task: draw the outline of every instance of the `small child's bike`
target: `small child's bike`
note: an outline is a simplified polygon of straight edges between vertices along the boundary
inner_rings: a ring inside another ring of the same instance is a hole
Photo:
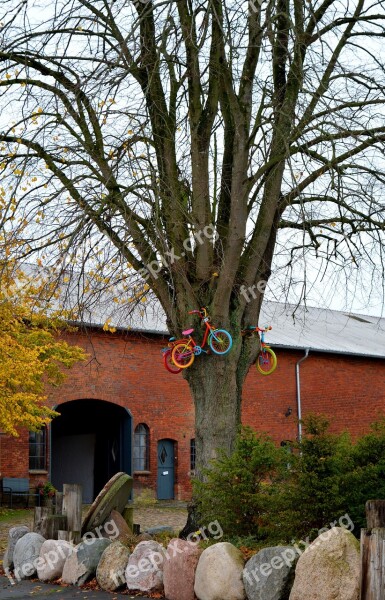
[[[232,338],[229,332],[223,329],[217,329],[210,323],[210,319],[205,308],[198,310],[189,311],[189,314],[199,314],[203,324],[205,325],[205,331],[202,344],[198,346],[191,335],[195,329],[189,329],[182,332],[186,339],[175,344],[172,350],[172,360],[176,366],[182,369],[186,368],[192,365],[196,356],[203,352],[208,353],[208,350],[204,350],[207,341],[210,348],[213,353],[219,355],[225,355],[231,350],[232,344]]]
[[[277,366],[277,358],[274,352],[266,343],[264,337],[266,332],[271,330],[273,328],[271,326],[264,328],[260,328],[256,326],[249,326],[247,329],[242,331],[242,335],[251,335],[256,332],[260,333],[261,349],[256,360],[256,366],[258,371],[263,375],[268,375],[274,372]]]
[[[170,337],[169,340],[168,346],[162,349],[163,359],[164,365],[167,371],[173,374],[177,374],[181,372],[182,368],[178,367],[174,362],[172,358],[172,350],[174,346],[178,343],[185,341],[183,340],[178,340],[174,337]]]

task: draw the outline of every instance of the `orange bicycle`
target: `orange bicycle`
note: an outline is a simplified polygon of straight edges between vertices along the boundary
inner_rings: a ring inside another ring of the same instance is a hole
[[[256,332],[260,333],[261,349],[256,360],[256,366],[258,371],[263,375],[268,375],[274,372],[277,366],[277,359],[276,355],[272,349],[266,344],[264,336],[266,332],[271,330],[273,328],[271,326],[263,328],[259,328],[258,326],[249,326],[247,329],[242,331],[242,335],[251,335]]]
[[[197,344],[191,335],[195,329],[189,329],[181,332],[187,339],[175,344],[172,350],[172,359],[175,365],[183,369],[191,366],[195,359],[195,357],[203,352],[208,353],[204,348],[207,341],[210,348],[213,353],[219,355],[225,355],[231,350],[232,344],[232,338],[229,332],[223,329],[216,329],[210,322],[210,318],[207,314],[207,309],[203,309],[190,311],[188,314],[199,314],[203,324],[205,325],[205,331],[201,346]]]

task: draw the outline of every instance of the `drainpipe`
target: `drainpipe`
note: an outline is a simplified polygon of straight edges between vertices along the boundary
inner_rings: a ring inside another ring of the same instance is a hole
[[[300,367],[299,369],[300,364],[308,358],[309,352],[309,348],[305,349],[305,354],[302,358],[298,360],[295,367],[296,377],[297,406],[298,426],[298,441],[300,442],[302,438],[302,425],[301,421],[302,417],[301,396],[300,373]]]

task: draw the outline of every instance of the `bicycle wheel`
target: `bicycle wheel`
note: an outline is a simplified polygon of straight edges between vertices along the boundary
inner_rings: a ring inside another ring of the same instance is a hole
[[[263,375],[268,375],[272,373],[276,369],[277,365],[277,358],[274,352],[271,348],[266,347],[261,350],[257,357],[256,364],[257,370]]]
[[[172,350],[172,360],[176,366],[182,369],[189,367],[194,362],[195,356],[193,350],[187,341],[186,343],[182,343],[176,344]]]
[[[183,370],[175,364],[172,358],[172,350],[171,348],[164,352],[163,359],[165,368],[172,374],[177,374],[179,373]]]
[[[209,344],[211,349],[215,354],[219,355],[223,355],[227,354],[230,350],[232,346],[232,338],[230,334],[225,330],[216,329],[210,333]]]

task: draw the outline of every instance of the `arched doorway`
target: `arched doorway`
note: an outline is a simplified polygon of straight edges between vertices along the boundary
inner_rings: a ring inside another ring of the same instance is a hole
[[[91,503],[107,481],[120,470],[132,475],[132,417],[126,409],[112,403],[98,400],[76,400],[59,405],[56,409],[61,415],[53,419],[51,427],[51,446],[52,450],[51,467],[51,479],[55,487],[61,491],[64,483],[80,483],[83,487],[83,503]]]

